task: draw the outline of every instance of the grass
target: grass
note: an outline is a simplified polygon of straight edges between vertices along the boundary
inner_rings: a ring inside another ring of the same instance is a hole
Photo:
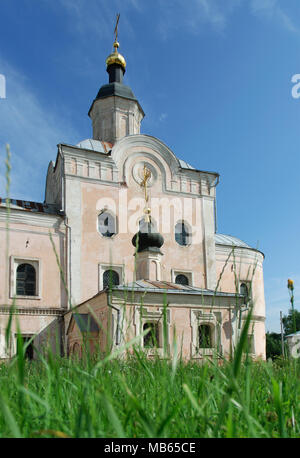
[[[222,367],[212,362],[203,365],[179,360],[175,366],[172,361],[156,358],[149,360],[136,348],[137,354],[129,355],[126,360],[117,358],[99,364],[99,360],[90,358],[79,360],[56,357],[50,354],[37,361],[25,361],[22,351],[9,363],[0,365],[0,437],[103,437],[107,438],[124,437],[215,438],[222,437],[300,437],[300,365],[298,361],[280,360],[276,363],[245,361],[239,363],[236,358],[232,363],[224,361]]]

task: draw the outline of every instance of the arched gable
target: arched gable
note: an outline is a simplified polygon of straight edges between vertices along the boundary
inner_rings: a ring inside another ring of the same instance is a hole
[[[153,161],[160,171],[163,178],[163,183],[165,188],[169,187],[167,183],[177,174],[180,168],[180,162],[173,152],[162,142],[158,139],[154,137],[142,134],[124,137],[117,142],[112,149],[111,156],[118,168],[122,181],[127,182],[128,174],[134,163],[139,157]]]

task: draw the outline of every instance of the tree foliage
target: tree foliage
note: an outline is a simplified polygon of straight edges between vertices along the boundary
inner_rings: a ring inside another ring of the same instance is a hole
[[[282,321],[283,321],[284,334],[286,336],[295,332],[300,331],[300,313],[298,310],[294,309],[294,311],[290,308],[288,315],[283,317]]]
[[[274,359],[272,358],[278,357],[282,355],[281,339],[281,335],[282,334],[273,332],[271,333],[267,332],[266,335],[266,355],[267,359],[270,358]]]

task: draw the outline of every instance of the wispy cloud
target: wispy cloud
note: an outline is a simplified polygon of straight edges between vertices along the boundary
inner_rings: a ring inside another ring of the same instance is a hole
[[[11,197],[29,200],[43,200],[47,167],[50,160],[55,160],[57,151],[56,145],[61,142],[70,142],[78,140],[79,136],[64,118],[58,113],[51,112],[48,106],[43,106],[39,103],[37,95],[25,76],[19,73],[0,57],[0,64],[1,72],[6,76],[7,88],[6,99],[0,100],[0,190],[0,197],[6,197],[4,174],[5,144],[10,143],[12,153]]]
[[[183,28],[187,28],[192,34],[197,34],[202,30],[203,26],[208,25],[215,31],[219,33],[224,31],[230,22],[232,15],[238,8],[243,7],[251,14],[255,16],[271,22],[276,23],[293,33],[298,33],[299,30],[292,19],[286,11],[284,2],[277,0],[189,0],[188,4],[179,0],[172,0],[172,8],[170,8],[170,2],[163,0],[159,0],[160,10],[160,15],[159,28],[162,38],[166,39],[170,33]]]
[[[191,0],[187,3],[180,0],[176,0],[172,1],[172,9],[170,6],[170,2],[166,2],[165,0],[159,0],[160,13],[159,28],[162,38],[166,39],[171,32],[185,28],[190,31],[191,34],[198,34],[204,24],[209,24],[215,31],[222,32],[227,24],[228,19],[234,9],[239,5],[241,0],[229,0],[221,2],[217,0]]]
[[[161,122],[165,121],[168,115],[166,114],[168,113],[161,113],[159,117],[159,121]]]
[[[255,15],[259,16],[270,21],[274,21],[289,31],[295,33],[299,33],[299,29],[294,23],[290,16],[285,11],[282,6],[284,2],[279,3],[279,0],[251,0],[250,6],[251,12]]]
[[[138,0],[129,0],[125,2],[122,0],[112,0],[108,3],[107,0],[89,0],[87,5],[87,0],[57,0],[54,2],[51,0],[42,0],[52,7],[57,8],[57,2],[61,5],[72,20],[68,24],[76,33],[80,33],[82,38],[90,39],[91,34],[96,36],[97,38],[112,37],[115,24],[116,16],[116,12],[125,12],[129,10],[133,10],[142,11],[143,3]],[[127,14],[122,14],[122,30],[126,29],[126,33],[130,35],[134,34],[133,24],[128,19]]]
[[[214,32],[223,33],[226,29],[234,12],[241,7],[245,7],[245,12],[268,21],[276,23],[293,33],[298,33],[299,29],[286,11],[285,1],[279,0],[189,0],[188,2],[180,0],[156,0],[152,3],[157,15],[156,25],[162,39],[166,39],[175,32],[185,29],[193,35],[198,34],[207,24]],[[75,33],[80,33],[83,40],[89,40],[91,33],[99,38],[103,38],[112,35],[116,12],[121,12],[122,20],[122,30],[131,36],[135,35],[134,27],[130,19],[130,13],[134,11],[147,15],[148,3],[143,0],[110,0],[89,0],[87,8],[87,0],[57,0],[55,3],[49,0],[44,0],[50,7],[57,8],[57,2],[61,5],[72,20],[65,25],[72,28]]]

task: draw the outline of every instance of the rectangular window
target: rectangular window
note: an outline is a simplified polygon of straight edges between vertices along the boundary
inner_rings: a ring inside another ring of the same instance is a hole
[[[159,323],[155,322],[145,322],[143,326],[143,331],[149,330],[147,334],[144,337],[144,348],[159,348],[160,346],[160,329]]]
[[[199,326],[198,330],[199,336],[198,335],[199,341],[199,348],[211,348],[212,346],[212,331],[211,326],[206,324],[203,324]]]

